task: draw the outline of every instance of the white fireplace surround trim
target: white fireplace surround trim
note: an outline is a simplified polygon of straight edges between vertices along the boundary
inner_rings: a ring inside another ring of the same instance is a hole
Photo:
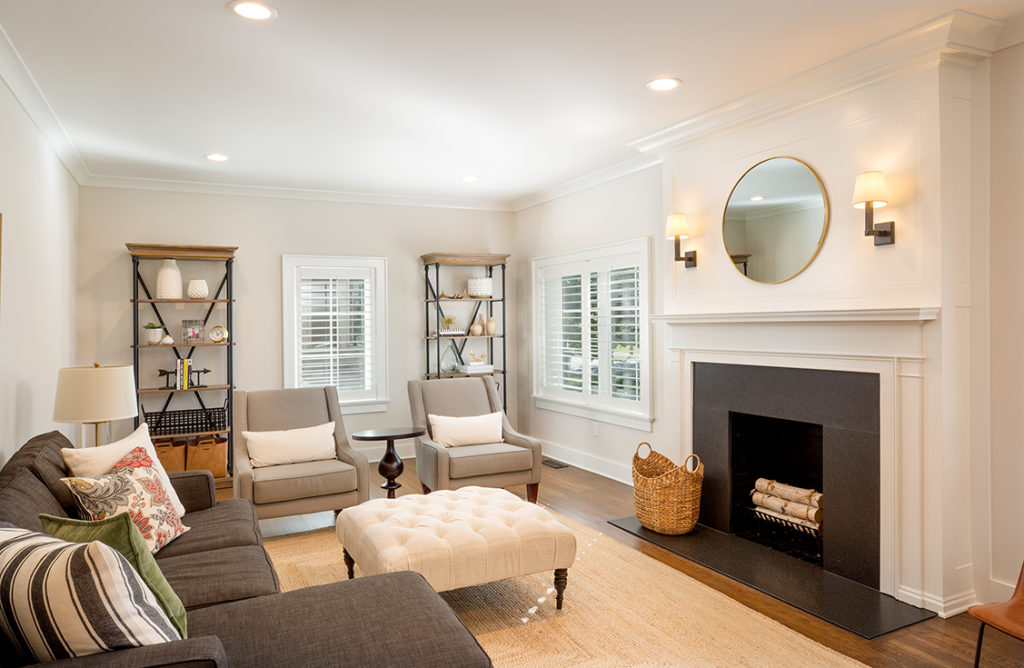
[[[666,325],[667,368],[665,392],[681,398],[678,428],[682,456],[692,452],[693,363],[739,364],[874,373],[879,375],[880,463],[880,590],[910,604],[946,613],[945,597],[926,586],[923,457],[925,338],[921,329],[939,316],[939,308],[890,309],[660,315],[651,317],[652,322]]]

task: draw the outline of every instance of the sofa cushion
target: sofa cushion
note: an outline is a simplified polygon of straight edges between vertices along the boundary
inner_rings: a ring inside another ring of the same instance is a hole
[[[2,628],[24,655],[43,661],[90,655],[121,648],[158,644],[180,639],[180,635],[161,608],[156,598],[129,563],[114,549],[98,541],[83,544],[71,543],[40,533],[8,526],[0,528],[0,610],[3,616]]]
[[[450,458],[450,478],[456,479],[532,469],[532,452],[527,449],[506,443],[491,443],[487,444],[449,448],[447,452]]]
[[[76,505],[71,493],[60,480],[68,474],[60,450],[74,446],[60,431],[53,431],[32,438],[13,455],[0,472],[0,486],[5,485],[5,479],[13,479],[20,468],[29,468],[48,487],[53,495],[64,509],[64,514],[75,514]]]
[[[405,572],[366,577],[305,588],[257,600],[241,601],[189,612],[189,624],[194,636],[213,635],[220,638],[231,666],[300,666],[304,668],[330,668],[336,666],[382,666],[467,668],[492,666],[488,656],[446,602],[417,573]]]
[[[277,577],[268,555],[262,546],[240,546],[158,559],[158,563],[168,582],[179,597],[187,610],[204,607],[220,603],[276,593],[280,590]],[[189,624],[193,637],[204,634],[193,629],[189,614]]]
[[[156,555],[158,560],[194,553],[231,547],[258,545],[262,545],[262,537],[254,507],[249,501],[241,499],[226,499],[207,509],[186,514],[182,519],[191,529],[167,545]]]
[[[257,468],[253,470],[253,501],[258,504],[293,500],[354,491],[357,487],[357,474],[353,466],[335,459]]]
[[[46,533],[62,540],[75,543],[88,543],[97,540],[117,550],[138,573],[157,599],[161,607],[183,639],[187,637],[186,613],[181,601],[171,588],[155,560],[139,529],[127,513],[121,513],[103,520],[83,520],[43,515],[39,516]]]
[[[67,517],[67,513],[46,485],[41,482],[29,468],[22,468],[6,484],[0,491],[0,521],[6,521],[16,526],[37,531],[44,531],[38,515],[44,513],[60,517]]]

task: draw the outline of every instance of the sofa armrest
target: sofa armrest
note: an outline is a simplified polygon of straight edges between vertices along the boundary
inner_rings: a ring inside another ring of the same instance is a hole
[[[189,668],[227,668],[228,664],[227,654],[221,642],[217,637],[208,635],[165,643],[101,653],[83,657],[59,660],[44,665],[56,668],[139,668],[164,667]]]
[[[257,597],[189,611],[189,627],[198,633],[216,635],[223,644],[232,666],[382,666],[467,668],[491,666],[491,660],[449,606],[418,573],[404,571],[308,587],[279,594]]]
[[[169,472],[168,476],[174,489],[185,509],[186,513],[202,510],[212,507],[216,502],[216,491],[212,472],[205,470],[189,470],[191,471]]]

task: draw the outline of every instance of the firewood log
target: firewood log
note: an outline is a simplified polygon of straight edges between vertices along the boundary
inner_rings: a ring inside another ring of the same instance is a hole
[[[758,478],[755,483],[755,490],[783,498],[790,501],[795,501],[820,508],[823,507],[823,494],[812,490],[779,483],[775,481],[764,478]]]
[[[823,509],[794,501],[789,501],[780,497],[767,494],[754,490],[750,496],[755,505],[767,508],[794,517],[819,523],[823,520]]]

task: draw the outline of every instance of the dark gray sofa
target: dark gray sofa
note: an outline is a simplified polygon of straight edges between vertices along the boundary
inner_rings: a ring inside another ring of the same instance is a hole
[[[252,503],[239,499],[216,501],[213,476],[204,470],[168,474],[186,510],[183,522],[192,529],[162,549],[155,558],[186,609],[189,639],[56,662],[48,665],[136,667],[141,666],[303,666],[491,666],[489,658],[451,609],[418,574],[407,572],[362,578],[281,593],[276,573],[262,544],[262,537]],[[67,475],[59,449],[73,445],[58,431],[31,438],[0,470],[0,520],[41,532],[40,513],[74,517],[74,505],[69,491],[58,479]],[[0,645],[0,667],[19,666],[13,648]]]

